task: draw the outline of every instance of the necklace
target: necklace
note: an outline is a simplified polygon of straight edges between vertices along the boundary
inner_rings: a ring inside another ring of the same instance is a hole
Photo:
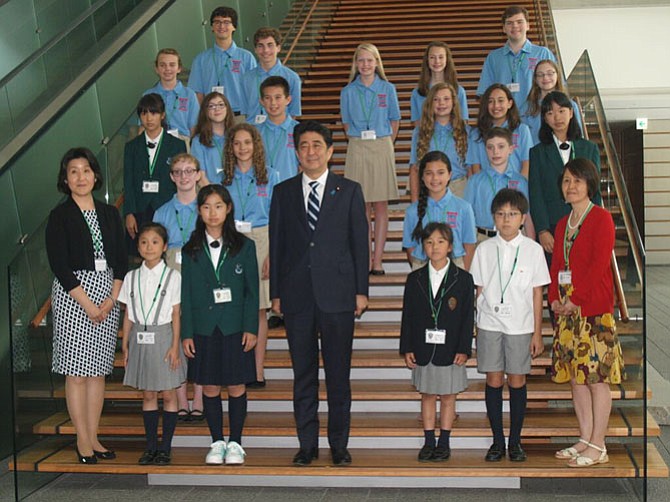
[[[591,207],[592,203],[590,201],[589,204],[585,210],[579,218],[577,218],[577,223],[574,225],[571,224],[572,217],[577,214],[575,212],[574,214],[574,210],[575,209],[571,210],[567,223],[568,228],[571,230],[578,228],[581,224],[584,218],[589,211]]]

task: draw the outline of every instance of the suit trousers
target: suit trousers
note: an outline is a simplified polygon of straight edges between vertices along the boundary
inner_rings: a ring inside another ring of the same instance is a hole
[[[296,426],[301,449],[318,448],[319,424],[318,412],[319,398],[319,333],[321,341],[321,351],[324,363],[328,408],[328,439],[331,449],[339,450],[347,447],[350,427],[351,397],[350,375],[354,325],[354,312],[324,313],[313,300],[309,307],[298,313],[285,313],[284,318],[294,374],[293,398]]]

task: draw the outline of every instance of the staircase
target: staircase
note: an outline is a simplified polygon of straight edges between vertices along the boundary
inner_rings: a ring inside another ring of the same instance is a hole
[[[151,483],[274,486],[410,486],[431,487],[456,486],[519,487],[522,477],[576,477],[627,478],[668,476],[668,470],[654,446],[645,444],[644,436],[659,436],[659,427],[643,408],[645,390],[641,378],[643,322],[637,321],[619,325],[629,380],[610,387],[614,403],[608,431],[609,464],[575,470],[553,457],[554,451],[573,442],[579,431],[571,405],[569,385],[555,385],[549,380],[551,327],[547,319],[542,327],[546,351],[534,361],[528,384],[528,409],[522,439],[528,453],[527,463],[484,463],[484,455],[491,441],[484,403],[484,379],[476,371],[476,350],[468,363],[469,388],[458,397],[456,422],[452,434],[452,457],[447,463],[418,463],[416,456],[424,438],[419,418],[420,398],[410,383],[410,375],[397,351],[403,286],[409,269],[401,248],[402,221],[408,198],[405,194],[410,146],[409,97],[418,77],[420,57],[430,40],[445,40],[453,50],[460,82],[468,93],[471,118],[475,117],[477,109],[474,93],[485,54],[503,43],[499,17],[508,0],[416,0],[319,0],[304,36],[295,47],[288,64],[303,76],[303,119],[315,119],[332,128],[336,141],[333,169],[342,172],[346,146],[339,116],[339,92],[346,82],[355,46],[368,40],[379,47],[389,80],[397,87],[403,118],[396,147],[400,198],[390,204],[390,231],[384,258],[385,276],[370,276],[370,308],[356,324],[352,370],[353,409],[350,446],[354,464],[345,468],[332,468],[326,442],[325,387],[321,388],[321,456],[310,467],[294,468],[290,462],[298,446],[292,413],[292,375],[284,329],[270,330],[266,366],[267,388],[248,390],[249,412],[243,437],[248,460],[244,466],[205,466],[204,459],[210,440],[205,422],[179,424],[175,438],[171,466],[137,466],[137,460],[144,448],[140,392],[123,386],[120,359],[106,390],[106,405],[100,426],[101,435],[109,437],[105,444],[117,451],[118,460],[89,466],[78,465],[72,446],[73,426],[65,412],[56,413],[36,425],[33,432],[50,438],[17,458],[18,469],[51,472],[147,473]],[[297,1],[283,28],[299,22],[302,4]],[[634,289],[627,295],[629,308],[641,308],[641,293]],[[536,29],[532,1],[523,1],[531,13],[531,28]],[[64,398],[64,389],[58,388],[53,397]],[[529,32],[530,39],[539,40],[537,31]],[[616,250],[624,259],[625,247]],[[509,419],[505,412],[506,434]]]

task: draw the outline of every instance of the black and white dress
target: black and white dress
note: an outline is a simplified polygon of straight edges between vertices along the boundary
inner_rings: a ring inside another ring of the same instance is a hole
[[[72,376],[103,376],[112,373],[119,325],[119,309],[116,305],[102,323],[94,324],[88,317],[81,305],[72,298],[68,292],[63,289],[58,279],[54,279],[52,287],[53,337],[53,355],[52,372]],[[105,271],[78,270],[74,272],[82,287],[92,302],[98,305],[111,294],[114,278],[112,269],[108,267]],[[91,231],[93,240],[100,243],[100,248],[95,250],[95,259],[105,259],[103,240],[95,210],[84,210],[83,215]]]

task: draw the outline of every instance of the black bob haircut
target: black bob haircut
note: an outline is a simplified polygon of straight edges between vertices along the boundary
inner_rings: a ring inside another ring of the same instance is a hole
[[[593,162],[584,158],[576,158],[571,160],[565,165],[563,170],[557,181],[559,192],[564,201],[564,197],[562,187],[564,177],[566,172],[570,172],[575,177],[586,181],[588,198],[591,199],[598,193],[599,175],[597,168]]]
[[[61,159],[57,182],[57,189],[64,194],[70,195],[71,191],[67,183],[67,167],[70,161],[77,159],[86,159],[95,175],[95,181],[93,190],[99,189],[103,183],[103,178],[99,162],[91,150],[85,147],[75,147],[68,150]]]
[[[553,144],[553,131],[547,123],[544,118],[547,112],[551,110],[554,103],[563,108],[567,108],[573,111],[573,103],[565,93],[558,91],[552,91],[545,96],[541,104],[541,125],[539,133],[540,142],[544,144]],[[572,141],[581,138],[582,134],[577,119],[573,112],[573,116],[570,120],[567,133],[567,140]]]

